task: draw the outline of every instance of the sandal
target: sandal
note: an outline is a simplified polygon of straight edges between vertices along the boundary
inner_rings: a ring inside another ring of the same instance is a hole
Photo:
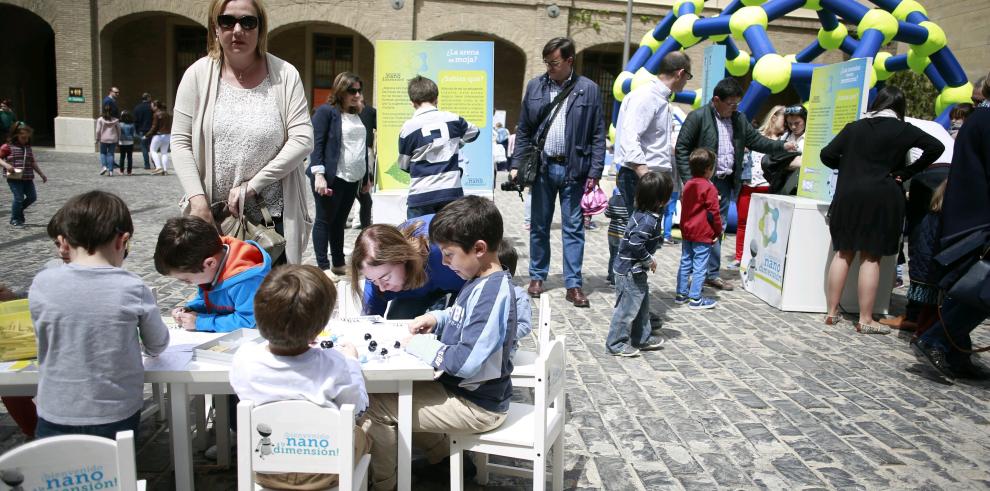
[[[824,324],[831,326],[839,325],[843,320],[840,315],[827,315],[824,320]]]
[[[862,334],[880,334],[884,335],[888,334],[892,331],[889,327],[878,324],[872,324],[874,323],[866,324],[865,324],[856,321],[855,326],[856,331]]]

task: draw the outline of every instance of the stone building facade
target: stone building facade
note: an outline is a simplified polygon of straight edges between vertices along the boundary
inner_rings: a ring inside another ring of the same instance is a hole
[[[403,39],[440,40],[485,40],[495,42],[495,108],[506,110],[510,129],[517,119],[519,103],[526,81],[544,71],[540,50],[547,39],[564,34],[575,39],[578,47],[577,70],[602,85],[607,114],[611,113],[611,80],[621,71],[626,2],[619,0],[470,0],[266,0],[269,17],[269,51],[298,67],[312,105],[322,103],[334,75],[341,70],[356,71],[366,82],[366,97],[373,98],[374,43],[379,40]],[[205,52],[207,0],[0,0],[0,16],[6,29],[0,47],[0,97],[11,98],[20,118],[36,127],[39,142],[66,150],[93,151],[93,120],[98,114],[101,100],[113,85],[121,89],[121,108],[133,108],[143,91],[171,106],[184,69]],[[971,11],[981,18],[990,12],[985,0],[925,2],[934,19],[944,18],[951,43],[972,78],[986,67],[978,66],[990,41],[975,30],[961,29]],[[772,23],[770,36],[781,54],[799,51],[813,40],[820,23],[811,11],[802,10]],[[673,0],[648,0],[634,3],[632,38],[634,44],[668,12]],[[713,15],[726,6],[730,0],[707,0],[705,15]],[[82,90],[83,101],[69,102],[70,88]],[[688,50],[700,67],[703,45]],[[828,53],[824,62],[841,61],[842,53]],[[775,99],[781,103],[797,97],[786,92]]]

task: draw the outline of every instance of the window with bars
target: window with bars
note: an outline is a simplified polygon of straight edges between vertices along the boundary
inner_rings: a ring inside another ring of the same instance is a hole
[[[612,118],[614,98],[612,94],[612,88],[616,75],[622,71],[621,53],[602,51],[587,50],[583,53],[582,68],[582,74],[596,83],[600,89],[603,106],[603,113],[606,123],[611,122]]]
[[[206,42],[206,30],[198,26],[174,26],[174,32],[175,56],[174,63],[175,69],[173,74],[174,78],[172,87],[178,87],[180,81],[187,68],[200,58],[206,55],[207,51]]]
[[[323,34],[314,34],[313,45],[313,88],[331,89],[333,81],[337,74],[344,71],[354,71],[353,61],[354,57],[354,42],[352,36],[339,36]]]

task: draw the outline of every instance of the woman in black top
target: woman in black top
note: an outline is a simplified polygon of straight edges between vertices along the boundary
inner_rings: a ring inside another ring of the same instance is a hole
[[[944,146],[935,138],[916,127],[903,121],[906,104],[903,93],[898,87],[888,86],[879,91],[869,113],[862,119],[848,124],[821,152],[821,160],[828,167],[839,170],[829,226],[835,255],[829,268],[827,285],[828,313],[824,323],[831,325],[838,323],[838,304],[852,261],[858,252],[861,257],[858,287],[859,321],[854,324],[858,332],[869,334],[888,334],[890,329],[874,322],[872,315],[879,279],[879,260],[883,256],[896,254],[904,219],[905,202],[901,183],[930,165],[944,151]],[[906,157],[910,148],[921,148],[924,152],[914,163],[906,166]]]

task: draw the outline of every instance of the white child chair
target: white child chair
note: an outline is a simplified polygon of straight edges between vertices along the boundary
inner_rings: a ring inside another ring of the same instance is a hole
[[[551,327],[551,311],[549,294],[544,293],[540,298],[540,304],[537,335],[536,351],[518,349],[513,358],[513,371],[511,376],[513,387],[535,387],[537,368],[536,363],[541,350],[549,344],[552,334]]]
[[[238,451],[238,491],[253,491],[263,488],[255,484],[254,472],[285,473],[292,472],[338,474],[339,478],[337,490],[366,490],[371,455],[366,454],[354,465],[354,404],[345,404],[339,409],[321,407],[308,401],[290,400],[255,406],[252,401],[241,401],[238,405],[238,424],[237,429]]]
[[[535,405],[511,403],[505,420],[501,426],[488,432],[479,434],[450,434],[451,491],[462,491],[463,468],[462,459],[464,450],[533,461],[533,470],[491,464],[487,464],[485,471],[525,477],[532,475],[534,491],[543,491],[546,487],[545,475],[548,449],[553,448],[552,477],[552,490],[563,489],[563,465],[565,410],[564,386],[566,365],[563,336],[542,347],[537,361],[537,374],[535,378]],[[479,474],[479,482],[486,481],[488,476]]]
[[[117,432],[115,440],[89,435],[65,435],[40,439],[20,446],[0,456],[0,479],[8,488],[29,490],[40,489],[94,489],[103,488],[127,491],[144,490],[145,481],[137,482],[133,430]]]

